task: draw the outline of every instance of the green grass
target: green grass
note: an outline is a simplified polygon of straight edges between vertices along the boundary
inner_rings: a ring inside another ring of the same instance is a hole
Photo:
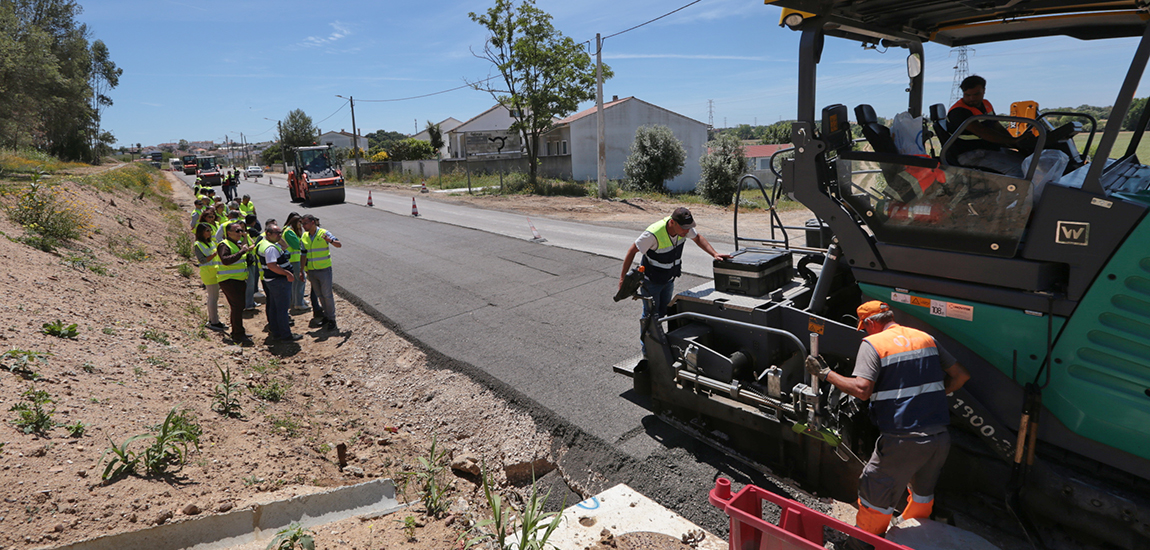
[[[1110,154],[1110,158],[1119,158],[1124,156],[1135,132],[1123,131],[1118,134]],[[1142,163],[1150,162],[1150,135],[1144,135],[1141,140],[1136,150],[1136,155]],[[1088,137],[1088,133],[1077,135],[1074,139],[1076,145],[1080,150],[1085,144]],[[1095,135],[1091,148],[1096,148],[1102,137],[1102,130],[1099,130]]]

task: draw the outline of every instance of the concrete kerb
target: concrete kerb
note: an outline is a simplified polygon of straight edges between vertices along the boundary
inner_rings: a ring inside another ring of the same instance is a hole
[[[136,531],[98,537],[59,547],[53,550],[121,550],[127,548],[147,548],[151,550],[175,550],[179,549],[220,550],[261,540],[269,540],[278,531],[294,522],[308,528],[357,516],[380,516],[392,513],[407,506],[396,501],[394,483],[389,479],[378,479],[368,482],[251,506],[240,510],[171,523]]]

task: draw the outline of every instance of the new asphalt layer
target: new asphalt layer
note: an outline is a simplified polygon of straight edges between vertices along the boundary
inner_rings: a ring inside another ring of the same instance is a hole
[[[714,533],[725,536],[727,517],[707,503],[706,494],[719,474],[769,488],[772,482],[657,420],[646,407],[648,402],[632,392],[630,379],[612,373],[611,365],[638,353],[640,303],[632,301],[613,302],[623,255],[639,231],[539,218],[530,219],[547,242],[534,242],[526,216],[419,199],[427,195],[373,192],[374,207],[367,207],[367,190],[347,188],[347,203],[311,208],[291,203],[282,176],[240,183],[239,193],[251,195],[261,221],[272,217],[282,222],[290,211],[315,214],[344,246],[332,250],[335,285],[342,295],[421,347],[434,365],[459,371],[483,382],[550,428],[565,451],[559,465],[569,483],[586,494],[598,492],[622,482]],[[710,258],[692,244],[685,245],[685,275],[676,282],[679,289],[699,285],[710,272]],[[418,201],[420,218],[411,217],[411,197]],[[731,243],[712,242],[717,250],[732,250]]]

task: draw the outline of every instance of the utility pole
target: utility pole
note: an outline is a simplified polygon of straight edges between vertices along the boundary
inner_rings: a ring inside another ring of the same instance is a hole
[[[713,103],[714,103],[713,99],[708,99],[708,127],[712,130],[714,127],[713,112]]]
[[[601,200],[607,198],[606,156],[605,127],[603,99],[603,85],[601,56],[602,40],[598,32],[596,38],[597,49],[596,53],[597,107],[596,111],[598,152],[597,156],[598,196]]]
[[[354,100],[353,96],[345,97],[337,94],[336,97],[348,99],[350,106],[352,120],[353,132],[352,153],[355,159],[356,175],[356,181],[361,180],[360,173],[360,159],[358,143],[358,129],[356,125],[354,109]]]

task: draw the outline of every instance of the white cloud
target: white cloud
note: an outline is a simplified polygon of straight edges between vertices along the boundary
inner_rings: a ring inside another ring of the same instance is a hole
[[[338,21],[328,24],[333,28],[333,32],[326,36],[308,36],[297,46],[308,47],[314,47],[328,45],[353,34],[350,28],[346,25]]]

